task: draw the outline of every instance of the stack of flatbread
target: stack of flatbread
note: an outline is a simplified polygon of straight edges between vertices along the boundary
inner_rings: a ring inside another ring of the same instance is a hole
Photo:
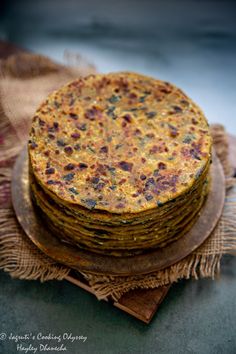
[[[63,241],[93,252],[115,256],[129,256],[145,252],[154,248],[163,247],[185,234],[192,226],[198,217],[209,190],[209,173],[212,143],[207,121],[198,106],[179,89],[172,84],[134,73],[118,73],[91,75],[72,82],[49,95],[36,112],[33,119],[28,146],[32,197],[40,213],[51,230]]]

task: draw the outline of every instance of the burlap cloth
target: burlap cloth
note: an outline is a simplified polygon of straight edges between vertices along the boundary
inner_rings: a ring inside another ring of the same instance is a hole
[[[79,76],[94,72],[95,68],[82,60],[77,56],[69,56],[70,66],[59,65],[42,56],[27,54],[18,54],[0,62],[0,180],[0,267],[14,277],[22,279],[39,279],[43,281],[54,279],[62,280],[72,271],[66,266],[58,264],[44,254],[34,246],[24,233],[16,220],[12,206],[10,193],[11,173],[14,161],[27,139],[30,122],[36,108],[49,92],[59,87],[63,84]],[[234,181],[232,177],[232,170],[228,162],[228,147],[226,135],[222,126],[216,125],[211,127],[215,148],[223,166],[226,177],[227,194],[223,214],[214,232],[201,247],[181,261],[163,270],[143,276],[116,277],[112,276],[99,276],[83,273],[85,277],[99,299],[111,296],[115,301],[124,293],[137,287],[146,288],[152,288],[171,283],[183,278],[215,277],[220,269],[220,262],[222,255],[236,250],[236,209]],[[75,64],[71,67],[71,62]]]

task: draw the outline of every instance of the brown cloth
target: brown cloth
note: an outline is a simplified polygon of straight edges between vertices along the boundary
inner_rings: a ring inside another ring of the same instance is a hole
[[[62,280],[72,271],[68,267],[58,264],[40,251],[26,236],[17,222],[12,208],[10,188],[12,166],[19,152],[27,140],[31,119],[37,107],[49,92],[58,88],[63,84],[80,76],[95,72],[94,66],[88,64],[76,56],[68,58],[77,66],[71,67],[57,64],[46,58],[38,55],[18,53],[0,62],[0,73],[1,77],[0,84],[0,268],[10,273],[12,277],[23,279],[39,279],[43,281],[54,279]],[[223,166],[226,178],[227,194],[223,214],[214,232],[198,249],[181,261],[163,270],[143,276],[102,276],[82,273],[99,299],[110,296],[117,301],[125,292],[135,288],[152,288],[172,283],[183,278],[215,277],[220,268],[220,260],[223,254],[236,250],[236,195],[232,176],[232,169],[228,162],[228,145],[225,131],[223,127],[215,124],[211,128],[214,142],[214,146]]]

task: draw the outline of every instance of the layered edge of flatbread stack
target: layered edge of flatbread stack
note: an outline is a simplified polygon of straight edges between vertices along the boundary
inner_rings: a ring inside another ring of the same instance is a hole
[[[211,153],[204,155],[204,161],[203,168],[199,169],[193,170],[194,180],[182,193],[175,193],[173,198],[169,198],[165,203],[158,202],[154,208],[147,208],[138,212],[109,212],[109,210],[102,210],[93,206],[89,208],[72,200],[64,199],[51,188],[51,186],[47,186],[36,171],[35,166],[35,160],[32,159],[32,139],[29,144],[29,158],[30,182],[32,197],[40,212],[49,227],[57,237],[64,241],[76,246],[96,253],[115,256],[129,256],[142,253],[158,247],[164,247],[188,232],[196,221],[208,193],[210,180],[209,173],[211,161]],[[207,130],[205,134],[210,134]]]

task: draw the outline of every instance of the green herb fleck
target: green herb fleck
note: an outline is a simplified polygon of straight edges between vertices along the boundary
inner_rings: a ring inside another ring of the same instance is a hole
[[[195,137],[193,134],[186,134],[183,139],[183,143],[187,144],[191,143],[192,140],[196,138]]]
[[[94,199],[84,199],[86,200],[82,199],[81,198],[82,203],[83,201],[89,209],[94,209],[97,203]]]
[[[111,119],[116,119],[116,116],[114,112],[116,108],[115,106],[111,106],[107,109],[106,113],[111,117],[113,118]]]
[[[145,94],[143,97],[142,95],[139,99],[139,102],[143,103],[143,101],[144,103],[147,96]]]
[[[151,119],[154,118],[157,114],[157,112],[153,111],[149,112],[146,113],[147,118]]]
[[[74,177],[75,174],[74,173],[70,173],[68,174],[63,176],[63,179],[67,181],[71,181]]]
[[[76,195],[78,195],[79,194],[76,188],[72,187],[68,189],[70,190],[69,191]]]
[[[120,96],[114,95],[113,95],[107,100],[111,103],[115,103],[119,101],[120,100]]]
[[[93,153],[97,152],[89,145],[87,146],[88,150],[89,150]]]

